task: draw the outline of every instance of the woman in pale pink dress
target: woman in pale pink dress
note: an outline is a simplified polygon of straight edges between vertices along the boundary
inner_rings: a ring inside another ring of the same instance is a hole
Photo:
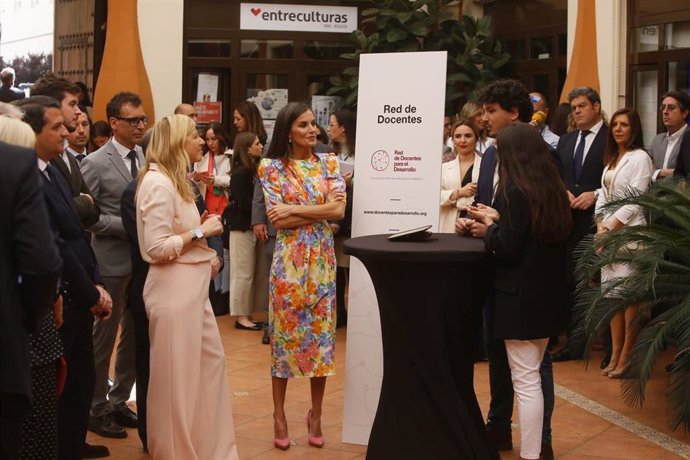
[[[225,356],[216,322],[208,297],[209,282],[220,266],[215,252],[207,246],[206,237],[223,233],[219,216],[199,215],[191,186],[186,177],[189,164],[199,161],[202,155],[203,140],[199,137],[192,119],[182,115],[171,115],[156,123],[146,155],[146,164],[140,175],[136,199],[138,235],[142,258],[150,264],[143,295],[149,320],[150,348],[150,372],[147,427],[149,452],[155,460],[232,460],[238,458],[225,367]]]

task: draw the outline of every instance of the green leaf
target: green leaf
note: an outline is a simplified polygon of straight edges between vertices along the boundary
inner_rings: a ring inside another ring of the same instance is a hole
[[[379,8],[369,8],[362,11],[361,14],[364,17],[374,16],[379,14],[380,10]]]
[[[401,29],[396,28],[389,31],[386,35],[386,37],[387,41],[391,42],[395,42],[400,41],[404,39],[408,36],[407,32]]]
[[[503,53],[498,57],[494,60],[491,66],[494,69],[498,69],[503,66],[510,60],[511,56],[511,55],[507,53]]]
[[[345,68],[342,72],[343,75],[348,76],[358,76],[359,72],[359,71],[358,67],[347,67],[349,68]]]
[[[401,12],[396,15],[396,17],[400,23],[404,24],[408,22],[412,17],[413,16],[413,12]]]
[[[409,32],[416,36],[422,37],[423,36],[427,35],[429,31],[429,29],[425,24],[421,23],[416,23],[409,25],[407,28]]]
[[[491,35],[492,29],[492,17],[489,15],[485,15],[477,22],[477,33],[483,34],[487,36]]]
[[[447,78],[447,82],[452,83],[463,82],[467,83],[471,83],[472,82],[472,78],[466,74],[464,73],[454,73],[456,74],[449,75]]]

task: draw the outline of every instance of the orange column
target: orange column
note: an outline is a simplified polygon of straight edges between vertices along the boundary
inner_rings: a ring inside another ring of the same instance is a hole
[[[108,101],[117,93],[123,91],[130,91],[139,95],[143,101],[144,108],[150,120],[149,125],[155,120],[152,92],[144,62],[140,42],[137,8],[137,0],[109,0],[108,5],[108,13],[106,39],[104,54],[95,90],[93,112],[93,120],[106,120],[105,108]]]
[[[598,58],[597,51],[596,13],[595,0],[578,0],[576,27],[573,48],[568,72],[559,102],[568,102],[567,93],[575,87],[588,86],[599,92]]]

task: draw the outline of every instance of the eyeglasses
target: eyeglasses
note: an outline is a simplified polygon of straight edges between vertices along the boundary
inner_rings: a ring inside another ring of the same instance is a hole
[[[148,117],[146,116],[143,116],[139,117],[112,117],[118,120],[126,121],[131,127],[137,127],[141,122],[144,126],[148,124]]]
[[[532,103],[536,103],[542,100],[541,99],[539,96],[531,95],[529,96]]]
[[[662,112],[666,110],[671,111],[671,112],[676,110],[679,107],[677,105],[671,104],[665,105],[667,104],[662,104],[661,106],[660,104],[659,110]]]

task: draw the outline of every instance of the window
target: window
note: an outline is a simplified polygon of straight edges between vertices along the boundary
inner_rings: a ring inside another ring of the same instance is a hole
[[[339,60],[341,55],[345,53],[352,53],[355,51],[353,45],[349,43],[322,41],[307,40],[304,44],[304,54],[307,59],[330,60]]]
[[[267,40],[243,39],[241,42],[241,57],[245,59],[292,59],[294,56],[294,45],[292,41],[280,40]]]
[[[190,39],[187,43],[188,48],[187,51],[189,57],[210,58],[231,58],[231,41],[228,39]]]
[[[655,25],[647,26],[636,28],[631,31],[631,50],[634,52],[642,52],[657,51],[659,48],[659,26]]]
[[[666,24],[665,31],[666,29],[665,45],[665,49],[669,50],[673,49],[690,48],[690,20],[685,22],[681,22]]]

